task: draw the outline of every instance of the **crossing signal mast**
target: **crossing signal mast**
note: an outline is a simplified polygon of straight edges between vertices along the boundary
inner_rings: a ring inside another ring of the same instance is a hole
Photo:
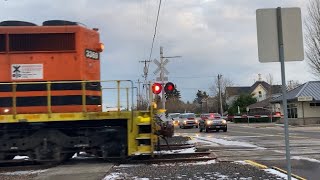
[[[158,93],[159,95],[163,87],[164,89],[164,91],[162,91],[162,97],[161,95],[162,104],[162,108],[165,109],[165,104],[166,100],[164,94],[165,93],[171,93],[174,91],[175,87],[173,83],[169,82],[168,81],[168,77],[165,76],[165,74],[168,75],[169,73],[165,66],[169,61],[168,59],[171,58],[178,58],[182,56],[173,56],[167,57],[163,56],[163,47],[160,47],[160,63],[159,61],[155,59],[154,62],[158,67],[154,72],[154,74],[155,74],[159,73],[159,77],[156,78],[156,80],[161,82],[161,88],[160,92]],[[154,83],[155,87],[159,87],[158,86],[160,83]],[[155,94],[156,94],[154,90],[153,92]]]

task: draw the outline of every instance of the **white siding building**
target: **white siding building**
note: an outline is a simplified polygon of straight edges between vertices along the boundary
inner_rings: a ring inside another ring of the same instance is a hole
[[[288,112],[289,124],[294,125],[318,124],[320,124],[320,81],[310,81],[295,88],[295,89],[288,91],[287,95],[288,107],[287,106]],[[271,101],[275,108],[279,108],[283,115],[282,96],[279,96]],[[282,124],[284,119],[281,119]]]

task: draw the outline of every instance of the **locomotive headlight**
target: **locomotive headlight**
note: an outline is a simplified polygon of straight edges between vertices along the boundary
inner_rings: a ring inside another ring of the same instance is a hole
[[[103,51],[105,47],[103,43],[98,43],[98,44],[95,49],[97,52],[102,52]]]
[[[9,111],[9,109],[4,109],[3,111],[4,113],[8,113]]]
[[[100,46],[101,52],[104,50],[105,46],[103,43],[100,43]]]

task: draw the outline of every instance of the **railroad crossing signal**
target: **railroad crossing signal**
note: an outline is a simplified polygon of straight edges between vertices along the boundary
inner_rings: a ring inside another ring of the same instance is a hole
[[[166,83],[164,87],[163,86],[161,83],[154,83],[152,86],[152,92],[155,94],[160,94],[162,92],[168,93],[172,93],[175,89],[175,85],[171,82],[167,82],[169,83]],[[161,90],[163,89],[164,91]]]
[[[161,83],[162,79],[160,77],[156,77],[156,81],[160,81]],[[168,81],[168,77],[163,77],[163,81],[165,82]]]
[[[157,60],[155,58],[153,62],[159,67],[154,71],[154,74],[156,74],[163,71],[165,75],[166,74],[168,75],[169,73],[167,69],[166,70],[165,66],[169,61],[170,60],[166,59],[161,63]]]
[[[159,83],[154,83],[152,86],[152,92],[155,94],[160,94],[162,90],[162,85]]]
[[[166,63],[167,65],[169,61],[167,58],[177,58],[182,56],[169,56],[167,57],[163,56],[163,47],[160,47],[160,62],[157,60],[156,59],[153,61],[158,67],[154,72],[154,74],[158,74],[159,72],[159,77],[155,78],[158,80],[156,81],[160,81],[162,86],[164,86],[166,81],[168,81],[168,77],[166,77],[164,76],[169,74],[169,73],[167,69],[165,67]],[[162,108],[165,109],[165,102],[166,100],[164,95],[164,91],[162,91],[161,102],[162,100]],[[173,87],[175,86],[172,83]],[[171,89],[171,86],[168,88]]]
[[[172,93],[174,91],[175,87],[173,83],[172,82],[168,82],[168,84],[167,82],[164,88],[164,91],[167,93]]]

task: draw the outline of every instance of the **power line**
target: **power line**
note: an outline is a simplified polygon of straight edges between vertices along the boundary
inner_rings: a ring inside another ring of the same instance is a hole
[[[157,31],[157,29],[159,17],[161,6],[161,4],[162,0],[160,0],[159,3],[157,14],[156,23],[155,25],[153,38],[152,42],[151,49],[149,57],[149,62],[151,60],[151,56],[152,56],[153,49],[155,38]]]
[[[171,76],[170,78],[185,79],[189,79],[204,78],[213,78],[217,76],[178,76],[176,77],[172,76],[174,77]]]
[[[152,52],[153,52],[154,43],[157,31],[158,24],[160,12],[162,0],[160,0],[159,3],[157,14],[156,21],[155,25],[153,38],[152,41],[150,53],[149,57],[149,61],[151,61]],[[147,69],[149,69],[150,63],[148,63],[148,65]]]
[[[178,90],[182,90],[180,89],[185,90],[199,90],[203,89],[210,90],[210,88],[204,88],[198,87],[192,88],[194,87],[185,87],[187,88],[182,87],[178,87]]]

